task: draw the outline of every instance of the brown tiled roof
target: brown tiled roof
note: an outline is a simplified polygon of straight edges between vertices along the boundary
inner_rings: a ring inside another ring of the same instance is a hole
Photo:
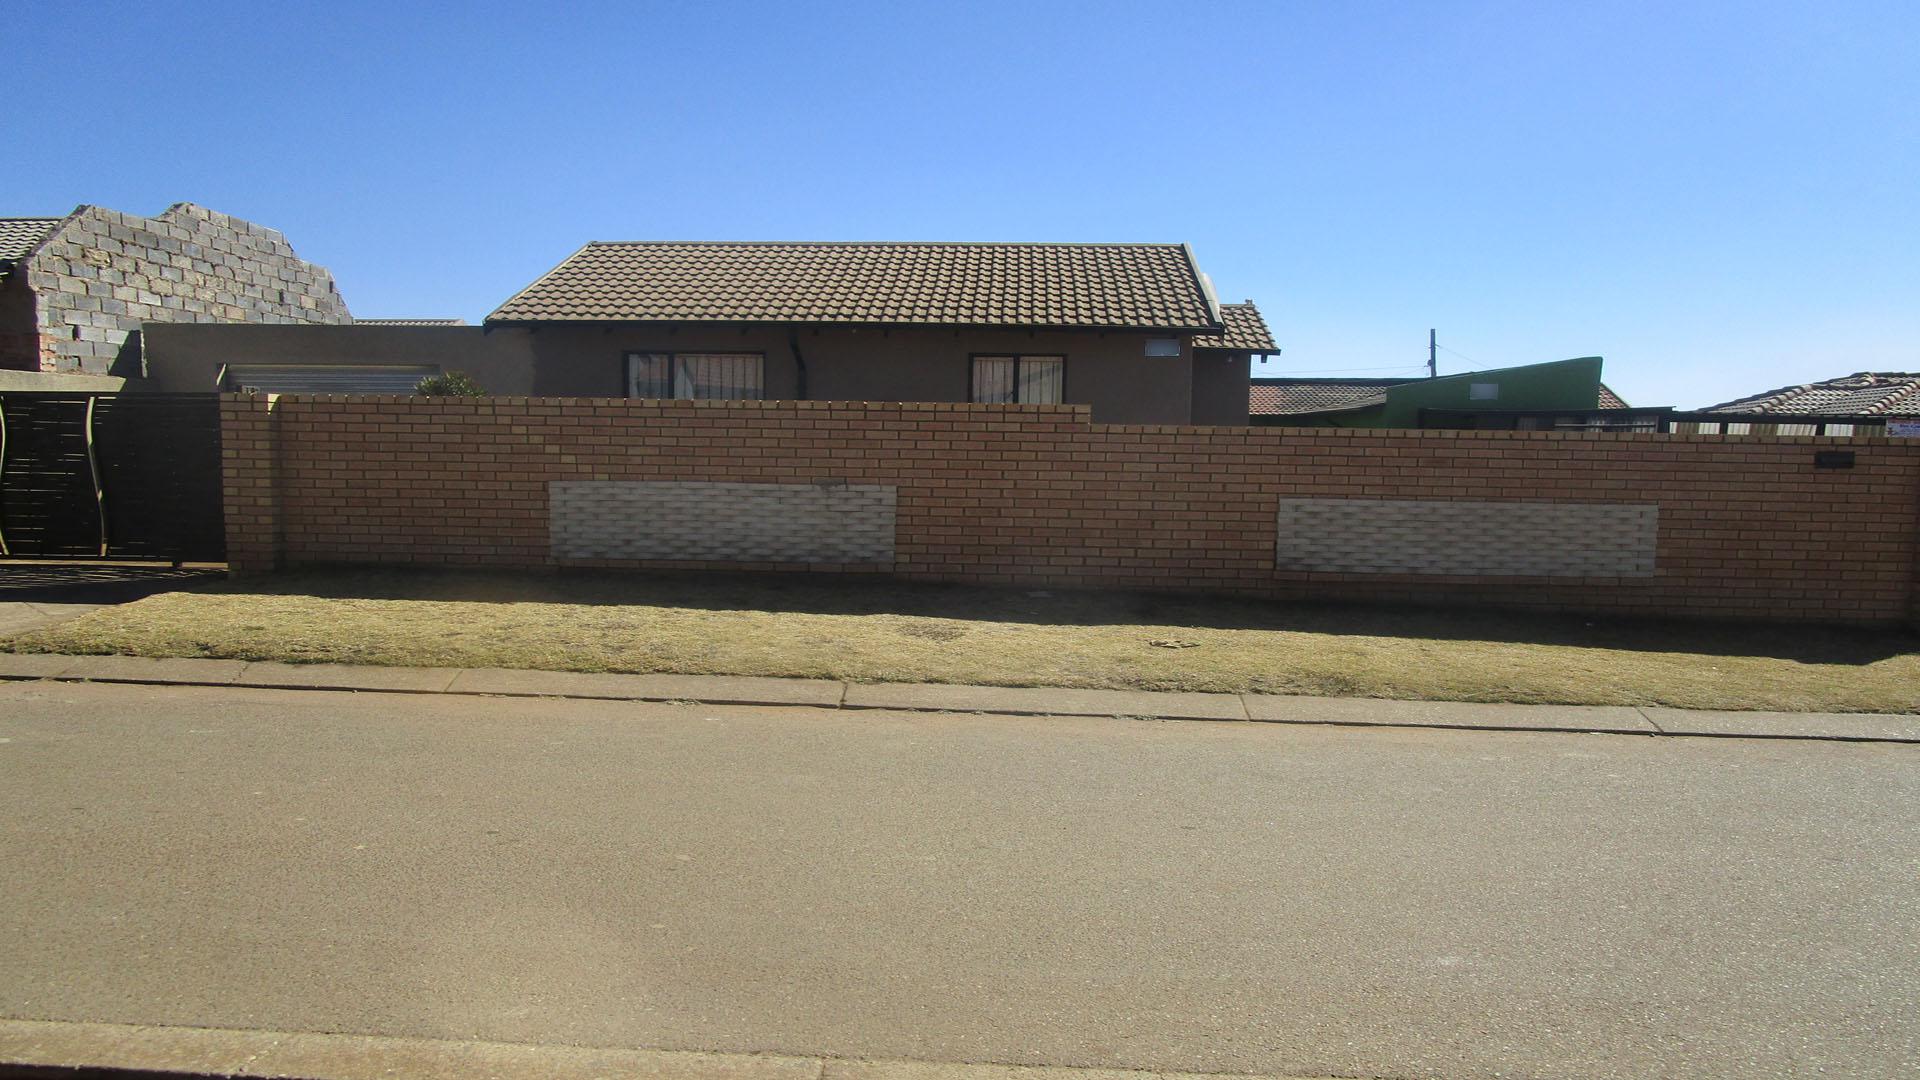
[[[1203,278],[1184,244],[596,242],[588,245],[503,304],[486,321],[800,322],[837,324],[1117,328],[1212,332],[1225,329]]]
[[[1276,378],[1253,380],[1250,389],[1250,415],[1293,415],[1358,409],[1385,402],[1387,388],[1413,381],[1408,379],[1305,379]]]
[[[1920,373],[1882,372],[1863,372],[1823,382],[1785,387],[1708,407],[1702,411],[1712,412],[1842,416],[1869,415],[1920,415]]]
[[[1602,382],[1598,387],[1598,395],[1597,408],[1606,409],[1630,408],[1628,404],[1606,385]]]
[[[62,217],[37,218],[0,218],[0,263],[11,263],[25,257],[50,235],[66,219]]]
[[[465,326],[464,320],[457,318],[354,318],[355,325],[401,326]]]
[[[1220,308],[1226,327],[1225,334],[1196,336],[1192,340],[1192,348],[1212,348],[1270,354],[1279,351],[1263,318],[1251,300],[1238,304],[1222,304]]]

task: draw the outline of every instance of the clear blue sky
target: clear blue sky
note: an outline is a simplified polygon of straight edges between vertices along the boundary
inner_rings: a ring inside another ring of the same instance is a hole
[[[1390,373],[1424,363],[1427,327],[1440,328],[1443,372],[1603,354],[1609,382],[1635,403],[1696,406],[1780,385],[1869,369],[1920,370],[1920,2],[1555,3],[1007,3],[438,5],[394,3],[134,5],[0,1],[11,62],[0,214],[53,214],[87,201],[146,215],[185,199],[282,229],[303,256],[331,267],[356,314],[479,317],[588,239],[847,239],[1188,241],[1226,299],[1257,299],[1286,352],[1268,373]]]

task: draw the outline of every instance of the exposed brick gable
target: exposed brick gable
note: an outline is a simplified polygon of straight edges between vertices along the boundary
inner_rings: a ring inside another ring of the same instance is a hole
[[[54,372],[106,374],[127,347],[129,334],[146,321],[346,324],[353,320],[328,270],[299,259],[280,232],[183,202],[150,219],[93,206],[80,207],[10,273],[8,285],[31,295],[5,306],[0,334],[37,338],[37,355],[25,355],[16,341],[4,363]]]

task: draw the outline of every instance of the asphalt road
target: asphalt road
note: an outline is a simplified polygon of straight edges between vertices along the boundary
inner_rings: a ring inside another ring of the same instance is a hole
[[[16,683],[0,685],[0,1016],[869,1057],[1363,1076],[1910,1076],[1920,1069],[1920,746],[959,716],[281,691]]]

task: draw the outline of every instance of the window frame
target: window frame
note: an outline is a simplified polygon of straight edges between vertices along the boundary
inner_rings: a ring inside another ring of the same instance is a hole
[[[1031,402],[987,403],[983,404],[1064,404],[1068,403],[1070,365],[1066,353],[1026,354],[988,351],[970,353],[966,392],[967,403],[981,403],[975,397],[977,366],[981,359],[1010,359],[1014,361],[1013,383],[1017,394],[1020,384],[1020,365],[1027,360],[1058,360],[1061,366],[1060,386],[1061,390],[1059,402]]]
[[[623,397],[628,400],[666,400],[727,401],[766,400],[766,352],[761,350],[673,350],[637,348],[622,351],[622,383]],[[667,382],[669,387],[678,385],[681,357],[716,356],[751,356],[759,359],[760,396],[753,398],[640,398],[633,395],[632,361],[638,357],[665,356],[668,360]]]

